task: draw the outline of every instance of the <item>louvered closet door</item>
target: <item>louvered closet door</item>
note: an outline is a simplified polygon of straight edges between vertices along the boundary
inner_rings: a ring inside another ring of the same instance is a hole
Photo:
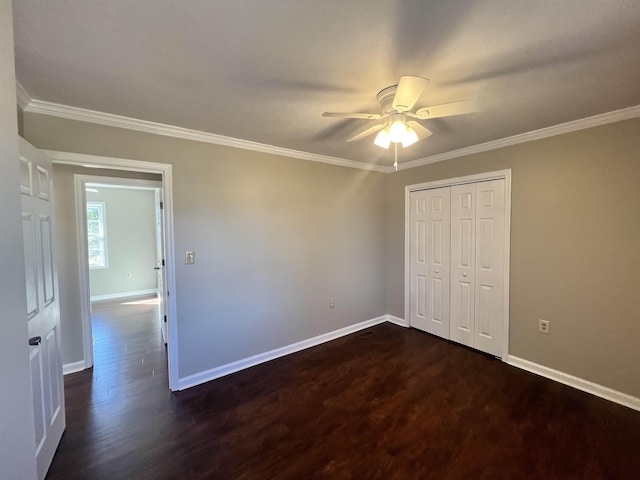
[[[410,193],[411,207],[410,213],[411,219],[410,235],[411,289],[410,323],[414,327],[445,338],[449,338],[449,299],[450,280],[449,276],[450,262],[450,187],[446,187]]]

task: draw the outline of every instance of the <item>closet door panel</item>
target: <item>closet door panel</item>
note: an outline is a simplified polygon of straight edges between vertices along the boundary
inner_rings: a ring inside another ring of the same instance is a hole
[[[428,209],[427,227],[429,248],[428,252],[430,296],[427,313],[427,331],[447,339],[450,338],[450,210],[450,187],[428,190]]]
[[[476,255],[475,278],[476,282],[474,347],[485,352],[498,356],[502,354],[504,280],[505,217],[504,179],[478,183],[476,187],[476,239],[475,243]]]
[[[475,312],[475,184],[465,184],[451,187],[451,286],[450,327],[451,340],[473,347]]]
[[[410,320],[411,326],[445,338],[449,339],[450,279],[450,188],[444,188],[412,192],[410,196],[411,205],[410,232],[411,291]]]
[[[411,280],[410,285],[411,290],[410,295],[411,300],[410,311],[410,324],[414,327],[423,330],[427,330],[427,313],[429,300],[428,283],[428,261],[427,257],[429,248],[427,230],[427,220],[428,210],[427,206],[428,196],[425,191],[411,192],[410,199],[411,204],[410,219],[410,265],[411,271],[410,276]]]

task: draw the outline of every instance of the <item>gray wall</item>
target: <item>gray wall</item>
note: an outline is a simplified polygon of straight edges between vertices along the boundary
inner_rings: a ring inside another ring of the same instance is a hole
[[[510,297],[510,354],[640,397],[640,347],[640,325],[637,300],[640,278],[640,118],[402,171],[387,178],[387,307],[390,314],[404,317],[404,186],[422,182],[508,168],[512,169],[511,270]],[[538,334],[537,321],[541,318],[551,320],[551,335]]]
[[[155,180],[161,180],[159,175],[148,174],[133,172],[123,172],[56,164],[53,168],[53,173],[56,231],[56,241],[58,265],[60,318],[61,322],[62,356],[63,364],[70,364],[84,360],[82,320],[81,312],[78,253],[78,236],[76,224],[74,181],[74,174]]]
[[[403,317],[404,185],[507,168],[513,171],[510,318],[510,354],[640,397],[638,338],[640,333],[635,297],[640,280],[640,203],[639,120],[632,120],[385,175],[360,171],[31,114],[24,115],[27,138],[42,148],[174,163],[176,256],[180,260],[186,250],[196,250],[196,266],[176,265],[181,377],[386,313]],[[537,333],[537,318],[551,320],[551,335]],[[336,309],[328,310],[328,298],[337,298]]]
[[[0,318],[0,421],[0,476],[4,479],[36,479],[33,397],[31,393],[25,289],[24,264],[19,186],[18,136],[17,127],[13,40],[13,26],[10,0],[0,0],[0,222],[2,229],[0,236],[0,303],[2,311]]]
[[[177,299],[180,378],[382,315],[385,311],[385,174],[369,172],[85,123],[26,113],[24,120],[26,137],[39,148],[126,158],[173,164]],[[196,265],[185,265],[182,261],[186,250],[196,251]],[[330,298],[336,299],[336,308],[329,309]]]
[[[108,267],[90,269],[90,284],[91,296],[109,296],[153,289],[157,286],[155,267],[157,262],[156,257],[156,230],[155,195],[153,190],[145,190],[125,188],[97,187],[98,192],[86,192],[87,201],[96,201],[105,203],[106,217],[107,249]]]

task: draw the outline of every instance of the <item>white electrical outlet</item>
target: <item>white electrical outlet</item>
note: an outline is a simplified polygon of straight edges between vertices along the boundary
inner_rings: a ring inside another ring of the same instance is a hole
[[[332,308],[336,307],[335,306],[335,300],[331,299],[329,303],[329,307]]]
[[[539,332],[547,334],[551,333],[550,332],[550,322],[547,320],[539,319]]]

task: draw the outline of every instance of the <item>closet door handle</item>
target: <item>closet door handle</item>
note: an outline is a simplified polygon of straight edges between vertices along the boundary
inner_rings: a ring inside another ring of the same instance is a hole
[[[463,274],[463,277],[467,277],[467,273],[465,271]]]
[[[40,336],[36,336],[29,339],[29,345],[32,346],[36,346],[40,345],[41,341],[42,340]]]

